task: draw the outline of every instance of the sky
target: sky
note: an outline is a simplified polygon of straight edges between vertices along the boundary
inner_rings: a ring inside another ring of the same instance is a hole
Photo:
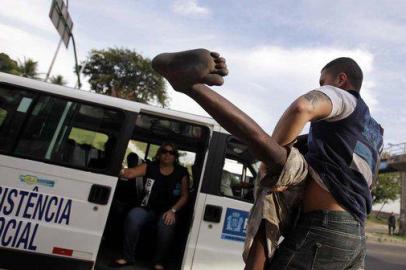
[[[227,61],[230,73],[224,85],[215,89],[257,121],[270,134],[278,119],[289,104],[297,97],[318,87],[321,68],[332,59],[343,56],[351,57],[359,63],[364,73],[364,82],[361,94],[369,106],[373,116],[385,129],[385,145],[406,142],[406,95],[404,87],[406,83],[406,1],[398,0],[379,1],[375,0],[342,1],[244,0],[120,0],[68,0],[69,11],[74,24],[73,31],[80,61],[85,60],[91,49],[120,48],[129,48],[151,59],[159,53],[201,48],[219,52]],[[1,0],[0,17],[0,51],[8,54],[15,59],[32,58],[39,62],[39,69],[43,74],[47,72],[60,38],[49,18],[50,0]],[[67,78],[69,87],[75,85],[73,48],[70,44],[68,49],[61,47],[51,75],[60,74]],[[207,115],[198,105],[187,97],[172,90],[168,83],[167,87],[170,98],[170,108],[202,115]],[[90,86],[85,83],[84,90]]]

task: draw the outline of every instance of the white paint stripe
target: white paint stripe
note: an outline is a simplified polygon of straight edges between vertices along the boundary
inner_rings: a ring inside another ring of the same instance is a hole
[[[73,250],[72,257],[88,260],[91,260],[92,258],[92,254],[91,252],[87,252],[81,251]]]
[[[353,153],[353,159],[352,163],[350,167],[355,170],[359,172],[363,175],[365,180],[367,181],[369,187],[372,183],[372,178],[373,180],[372,173],[372,172],[367,162],[361,157],[355,153]]]

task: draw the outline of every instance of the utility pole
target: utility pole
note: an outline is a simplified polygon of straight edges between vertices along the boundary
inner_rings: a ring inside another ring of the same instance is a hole
[[[79,89],[81,88],[80,73],[77,56],[76,44],[72,33],[73,23],[69,14],[68,10],[68,6],[69,2],[66,0],[66,6],[63,0],[53,0],[51,6],[49,16],[56,29],[61,37],[47,73],[44,81],[47,81],[49,77],[62,42],[63,42],[68,49],[69,41],[72,40],[74,52],[75,60],[75,71],[77,75],[77,85]]]
[[[399,235],[406,235],[406,143],[400,143],[402,144],[390,145],[390,151],[389,149],[390,157],[388,160],[388,164],[400,172],[400,176],[401,191],[400,198],[400,206],[399,229]]]

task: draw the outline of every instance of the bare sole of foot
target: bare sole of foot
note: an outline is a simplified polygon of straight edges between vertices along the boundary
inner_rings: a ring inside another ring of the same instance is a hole
[[[225,62],[225,58],[220,57],[219,53],[211,52],[205,49],[196,49],[192,50],[173,53],[165,53],[157,55],[152,61],[152,65],[155,70],[169,81],[169,82],[176,91],[185,92],[189,91],[194,84],[203,84],[221,86],[224,82],[223,76],[227,76],[228,72]]]

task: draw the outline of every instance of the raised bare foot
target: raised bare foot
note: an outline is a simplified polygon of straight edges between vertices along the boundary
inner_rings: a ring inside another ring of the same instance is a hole
[[[197,49],[193,50],[185,51],[174,53],[165,53],[157,55],[152,61],[152,65],[155,70],[167,79],[172,86],[176,91],[185,92],[190,91],[192,86],[196,84],[206,84],[211,86],[214,85],[221,86],[224,82],[223,76],[227,76],[228,72],[227,67],[224,59],[217,53],[209,51],[205,49]]]

